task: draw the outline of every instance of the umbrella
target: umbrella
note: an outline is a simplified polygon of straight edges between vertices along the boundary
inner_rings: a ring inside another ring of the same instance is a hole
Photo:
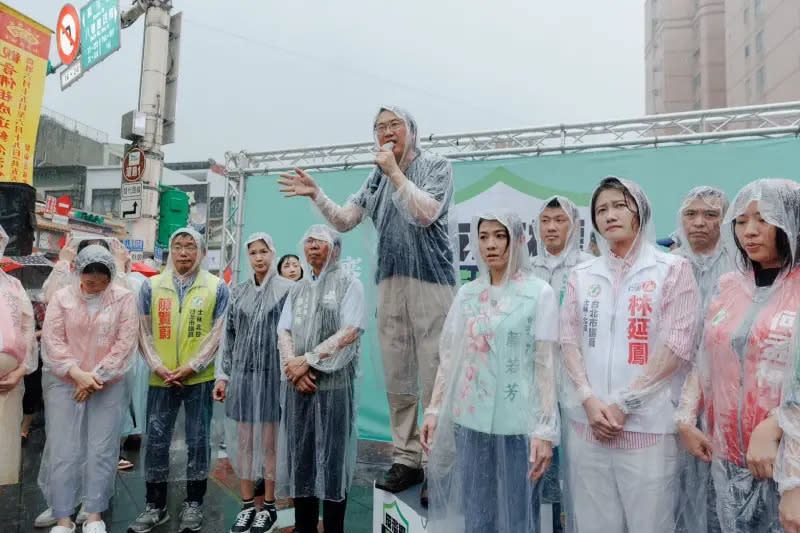
[[[29,255],[27,256],[5,256],[0,262],[4,271],[11,272],[11,275],[19,279],[25,289],[40,289],[50,273],[54,264],[45,257],[41,255]],[[6,260],[11,262],[14,266],[7,268],[4,262]]]
[[[5,272],[9,272],[24,267],[20,262],[15,261],[9,257],[2,257],[0,260],[0,268]]]
[[[140,273],[148,278],[153,276],[159,274],[158,270],[154,269],[143,263],[136,262],[131,264],[131,271]]]

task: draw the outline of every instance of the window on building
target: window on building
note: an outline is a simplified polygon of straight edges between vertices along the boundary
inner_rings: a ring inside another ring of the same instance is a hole
[[[120,192],[119,187],[115,189],[94,189],[92,193],[91,211],[94,213],[103,215],[110,214],[118,216],[120,205]]]
[[[759,93],[763,93],[765,88],[765,67],[763,66],[758,69],[757,74],[757,88]]]
[[[747,58],[750,56],[750,46],[748,45],[746,45],[744,49],[744,53],[746,59]]]
[[[756,53],[760,54],[763,53],[764,44],[763,41],[763,31],[759,31],[756,35],[755,42],[755,47]]]
[[[759,17],[763,15],[763,0],[754,0],[754,13],[755,17]]]
[[[45,192],[47,196],[53,196],[57,198],[65,195],[71,197],[75,194],[75,190],[71,188],[66,189],[46,189]]]
[[[702,82],[702,78],[701,73],[699,73],[694,76],[693,83],[695,92],[696,91],[700,89]]]
[[[745,25],[749,24],[749,8],[744,8],[743,15],[743,20]]]

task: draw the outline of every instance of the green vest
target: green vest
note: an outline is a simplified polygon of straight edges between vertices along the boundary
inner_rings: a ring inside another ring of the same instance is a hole
[[[217,290],[220,279],[207,272],[201,270],[184,297],[182,308],[175,288],[171,271],[155,276],[151,280],[152,295],[151,300],[151,317],[153,328],[154,346],[166,369],[173,370],[190,361],[203,341],[212,329]],[[184,381],[187,386],[214,380],[214,365],[212,364],[199,373]],[[164,381],[153,372],[150,378],[150,385],[164,387]]]

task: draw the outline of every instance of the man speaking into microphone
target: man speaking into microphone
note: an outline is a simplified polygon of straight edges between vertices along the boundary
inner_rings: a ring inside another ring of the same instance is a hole
[[[393,106],[382,106],[373,122],[373,132],[377,148],[376,166],[357,193],[341,207],[329,199],[310,175],[300,169],[279,176],[285,197],[309,196],[330,224],[341,232],[349,231],[366,218],[371,218],[378,235],[377,266],[379,335],[392,428],[393,463],[389,471],[376,481],[376,487],[392,492],[398,492],[423,481],[425,460],[420,442],[417,416],[420,399],[424,408],[429,404],[439,360],[439,336],[455,292],[456,268],[454,257],[454,233],[448,225],[448,214],[453,202],[452,165],[445,158],[420,149],[417,123],[407,111]],[[423,489],[422,499],[428,498]]]

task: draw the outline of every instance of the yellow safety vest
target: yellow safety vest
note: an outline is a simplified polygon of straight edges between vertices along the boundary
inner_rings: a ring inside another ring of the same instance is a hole
[[[154,346],[163,363],[169,370],[173,370],[191,360],[201,343],[211,332],[219,278],[201,269],[185,296],[181,307],[170,270],[151,278],[152,295],[151,300],[151,317],[153,328]],[[214,380],[214,365],[211,364],[201,372],[187,379],[184,384],[191,385]],[[153,372],[150,378],[150,385],[164,387],[164,381]]]

